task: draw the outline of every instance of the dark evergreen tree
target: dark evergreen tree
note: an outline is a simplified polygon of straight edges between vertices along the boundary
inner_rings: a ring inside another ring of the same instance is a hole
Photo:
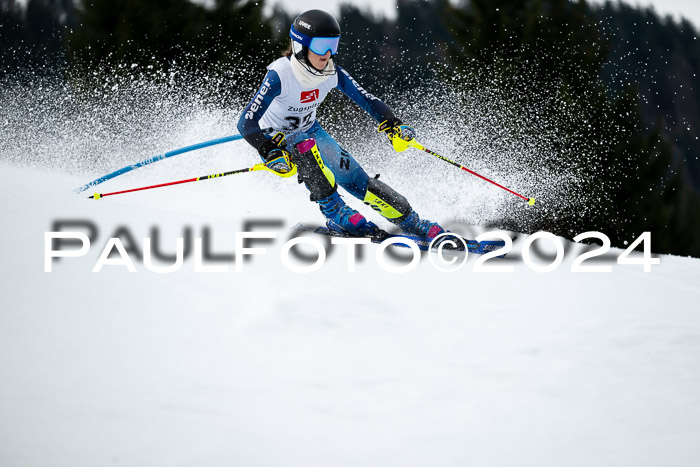
[[[610,236],[615,246],[622,247],[644,231],[652,230],[656,252],[696,252],[698,241],[680,244],[675,237],[682,226],[697,223],[695,212],[686,213],[691,219],[678,217],[690,196],[683,182],[684,172],[672,162],[670,141],[660,135],[660,126],[649,127],[642,119],[636,85],[629,79],[613,90],[599,77],[609,56],[614,35],[604,33],[585,1],[543,0],[524,2],[508,0],[472,0],[466,5],[450,8],[444,17],[454,38],[449,58],[466,73],[485,73],[501,84],[502,96],[508,104],[526,108],[533,99],[552,96],[537,104],[546,106],[548,112],[563,112],[558,120],[560,152],[552,162],[568,170],[578,170],[590,182],[585,187],[586,202],[595,206],[583,217],[574,210],[531,220],[531,230],[543,228],[567,236],[587,230],[600,230]],[[603,148],[594,146],[599,141],[607,142]]]
[[[255,3],[242,0],[217,0],[210,9],[187,0],[158,0],[147,2],[128,0],[117,2],[106,0],[93,0],[84,3],[78,11],[79,24],[67,43],[76,62],[88,66],[95,63],[132,63],[160,68],[165,68],[175,65],[196,70],[206,68],[214,64],[229,65],[234,62],[252,57],[264,60],[274,57],[276,44],[272,40],[272,29],[268,21],[262,17],[263,0]]]
[[[72,0],[28,0],[24,7],[14,0],[0,0],[0,47],[0,76],[7,75],[28,79],[28,73],[49,74],[60,74],[65,70],[66,56],[62,40],[64,28],[70,25],[74,18]]]

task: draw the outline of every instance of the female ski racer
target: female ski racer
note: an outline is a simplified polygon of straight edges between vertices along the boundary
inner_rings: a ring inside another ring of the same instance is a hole
[[[316,111],[331,89],[338,88],[375,119],[380,125],[378,130],[390,136],[404,132],[412,135],[413,129],[403,124],[386,104],[368,92],[333,60],[338,50],[341,33],[338,23],[331,15],[321,10],[309,10],[297,16],[290,29],[291,44],[284,56],[270,64],[262,85],[245,109],[238,122],[238,129],[249,144],[256,148],[267,167],[281,174],[289,173],[293,163],[297,168],[300,182],[304,182],[310,193],[310,199],[318,204],[330,230],[346,236],[370,236],[379,231],[378,227],[346,204],[337,191],[338,185],[370,206],[391,222],[399,226],[405,234],[431,239],[445,231],[436,223],[421,219],[404,197],[378,179],[369,177],[357,161],[334,140],[316,121]],[[284,142],[270,136],[271,132],[281,132],[286,135]]]

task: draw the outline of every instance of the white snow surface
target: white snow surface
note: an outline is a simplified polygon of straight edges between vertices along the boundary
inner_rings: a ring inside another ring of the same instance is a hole
[[[474,273],[475,255],[456,273],[439,272],[426,254],[414,270],[404,274],[385,272],[374,259],[378,245],[367,246],[355,272],[348,272],[345,249],[334,250],[320,270],[306,275],[289,271],[280,260],[281,249],[296,221],[319,223],[320,215],[302,186],[258,172],[92,201],[71,191],[102,173],[74,175],[2,163],[0,167],[0,212],[2,216],[0,324],[0,466],[428,466],[695,466],[700,458],[700,259],[665,256],[646,274],[641,267],[614,263],[621,250],[611,250],[601,264],[612,265],[611,273],[572,273],[570,264],[586,247],[563,239],[567,255],[555,272],[537,273],[523,263],[520,251],[527,236],[519,234],[509,257],[486,264],[514,266],[513,273]],[[120,266],[105,266],[100,274],[91,272],[111,233],[125,226],[138,245],[158,227],[163,250],[171,254],[187,226],[196,238],[209,227],[215,254],[234,253],[234,235],[250,219],[281,220],[284,228],[274,230],[279,238],[235,273],[234,262],[216,264],[229,272],[197,273],[190,255],[180,270],[169,274],[153,273],[135,259],[135,274]],[[86,257],[54,259],[51,272],[44,272],[44,236],[59,219],[91,221],[100,229]],[[174,159],[160,162],[159,171],[143,168],[97,187],[104,192],[208,173],[185,163],[181,174]],[[432,200],[412,199],[422,213],[431,213]]]

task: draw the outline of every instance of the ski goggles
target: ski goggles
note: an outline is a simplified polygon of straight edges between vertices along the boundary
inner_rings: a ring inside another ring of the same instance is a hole
[[[337,54],[340,38],[339,36],[335,37],[315,37],[311,38],[297,31],[292,24],[290,31],[290,37],[308,48],[317,55],[325,55],[329,50],[332,56]]]

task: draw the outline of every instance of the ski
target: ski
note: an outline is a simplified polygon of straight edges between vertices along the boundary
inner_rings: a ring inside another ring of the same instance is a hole
[[[479,241],[466,239],[454,233],[449,233],[453,236],[463,240],[463,242],[452,239],[457,246],[453,248],[449,243],[444,246],[444,250],[459,251],[464,251],[464,244],[466,244],[469,253],[479,254],[483,254],[500,249],[505,247],[505,242],[501,240],[485,241],[477,242]],[[392,234],[380,229],[374,234],[363,238],[369,238],[372,242],[378,244],[388,239],[398,239],[403,241],[392,244],[396,246],[410,248],[409,243],[416,244],[420,250],[425,251],[430,250],[430,241],[423,238],[409,235],[399,234]],[[324,226],[312,226],[299,223],[291,230],[302,232],[310,232],[331,237],[358,238],[333,231]],[[434,246],[433,250],[437,250]]]

